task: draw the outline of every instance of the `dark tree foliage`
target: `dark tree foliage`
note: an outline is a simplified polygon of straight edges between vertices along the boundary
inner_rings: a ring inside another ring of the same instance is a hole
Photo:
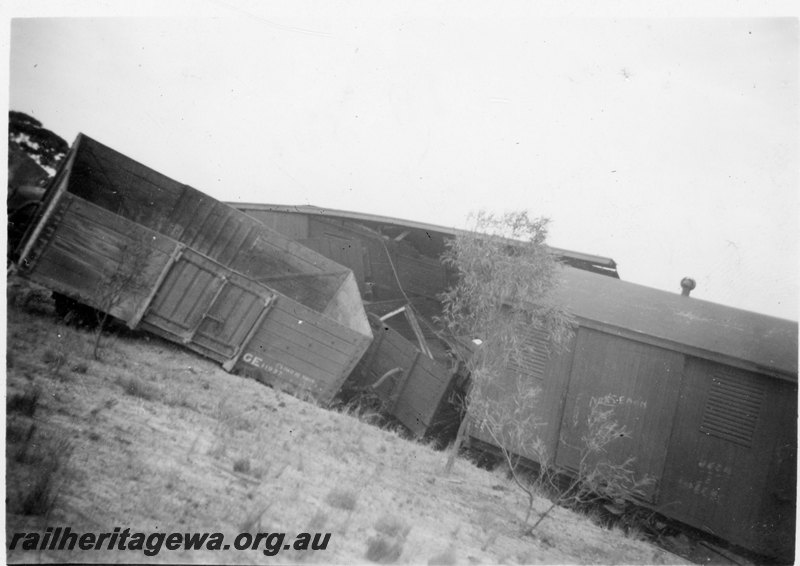
[[[13,144],[38,161],[41,166],[55,169],[69,150],[69,144],[62,138],[53,132],[43,127],[42,123],[34,118],[24,113],[11,110],[9,114],[9,144]]]

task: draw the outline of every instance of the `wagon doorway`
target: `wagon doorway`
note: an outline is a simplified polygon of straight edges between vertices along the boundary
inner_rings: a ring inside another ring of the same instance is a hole
[[[210,259],[189,249],[183,249],[179,256],[167,267],[161,283],[143,320],[148,326],[155,327],[158,333],[173,339],[177,338],[191,348],[209,357],[232,367],[241,351],[273,302],[275,296],[267,288],[232,272]]]
[[[592,403],[599,403],[598,410],[613,409],[613,419],[628,430],[624,435],[609,444],[603,456],[613,463],[621,463],[631,456],[636,457],[631,466],[638,480],[649,476],[658,481],[646,490],[645,498],[653,503],[657,499],[658,482],[662,477],[678,394],[680,390],[684,357],[678,353],[590,329],[581,328],[577,337],[575,355],[564,410],[556,459],[556,464],[576,472],[587,447],[587,437],[591,437],[590,412]]]

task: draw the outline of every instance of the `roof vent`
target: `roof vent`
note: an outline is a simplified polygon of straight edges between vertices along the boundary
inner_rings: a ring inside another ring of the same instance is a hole
[[[689,296],[691,291],[697,286],[695,280],[689,277],[685,277],[681,280],[682,296],[687,297]]]

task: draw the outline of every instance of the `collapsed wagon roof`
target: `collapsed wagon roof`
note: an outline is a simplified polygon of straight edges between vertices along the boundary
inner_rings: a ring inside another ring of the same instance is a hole
[[[301,214],[321,216],[327,218],[353,220],[392,237],[401,237],[415,246],[420,252],[433,257],[438,257],[444,249],[444,240],[469,231],[409,220],[378,215],[324,208],[311,205],[287,205],[248,203],[228,203],[238,209]],[[610,258],[552,247],[550,249],[565,263],[577,268],[613,277],[618,278],[616,262]]]
[[[560,302],[586,326],[595,326],[601,329],[684,352],[688,354],[787,379],[797,382],[798,362],[798,324],[795,322],[702,300],[619,280],[615,280],[568,267],[562,271],[561,284],[557,292]]]

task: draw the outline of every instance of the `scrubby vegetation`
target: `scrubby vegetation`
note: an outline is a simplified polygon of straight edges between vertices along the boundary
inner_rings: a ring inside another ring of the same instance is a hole
[[[8,350],[13,353],[7,379],[7,530],[43,532],[46,525],[70,525],[73,530],[100,532],[119,526],[147,532],[219,531],[232,536],[240,532],[332,533],[326,551],[288,550],[270,558],[252,550],[230,554],[164,551],[155,559],[164,562],[262,562],[491,563],[674,563],[677,558],[619,531],[602,530],[585,517],[557,507],[532,537],[522,532],[524,501],[505,475],[482,470],[462,459],[448,477],[440,471],[447,455],[372,425],[369,413],[330,411],[269,388],[253,380],[225,373],[215,364],[160,339],[138,334],[116,335],[103,340],[100,360],[93,360],[94,332],[66,325],[54,315],[52,302],[40,289],[23,288],[13,282],[8,314]],[[45,551],[34,558],[43,561],[144,561],[141,553]],[[9,562],[30,561],[31,555],[17,549],[8,556]],[[533,507],[540,514],[551,502],[536,497]],[[61,351],[67,359],[54,367]]]

